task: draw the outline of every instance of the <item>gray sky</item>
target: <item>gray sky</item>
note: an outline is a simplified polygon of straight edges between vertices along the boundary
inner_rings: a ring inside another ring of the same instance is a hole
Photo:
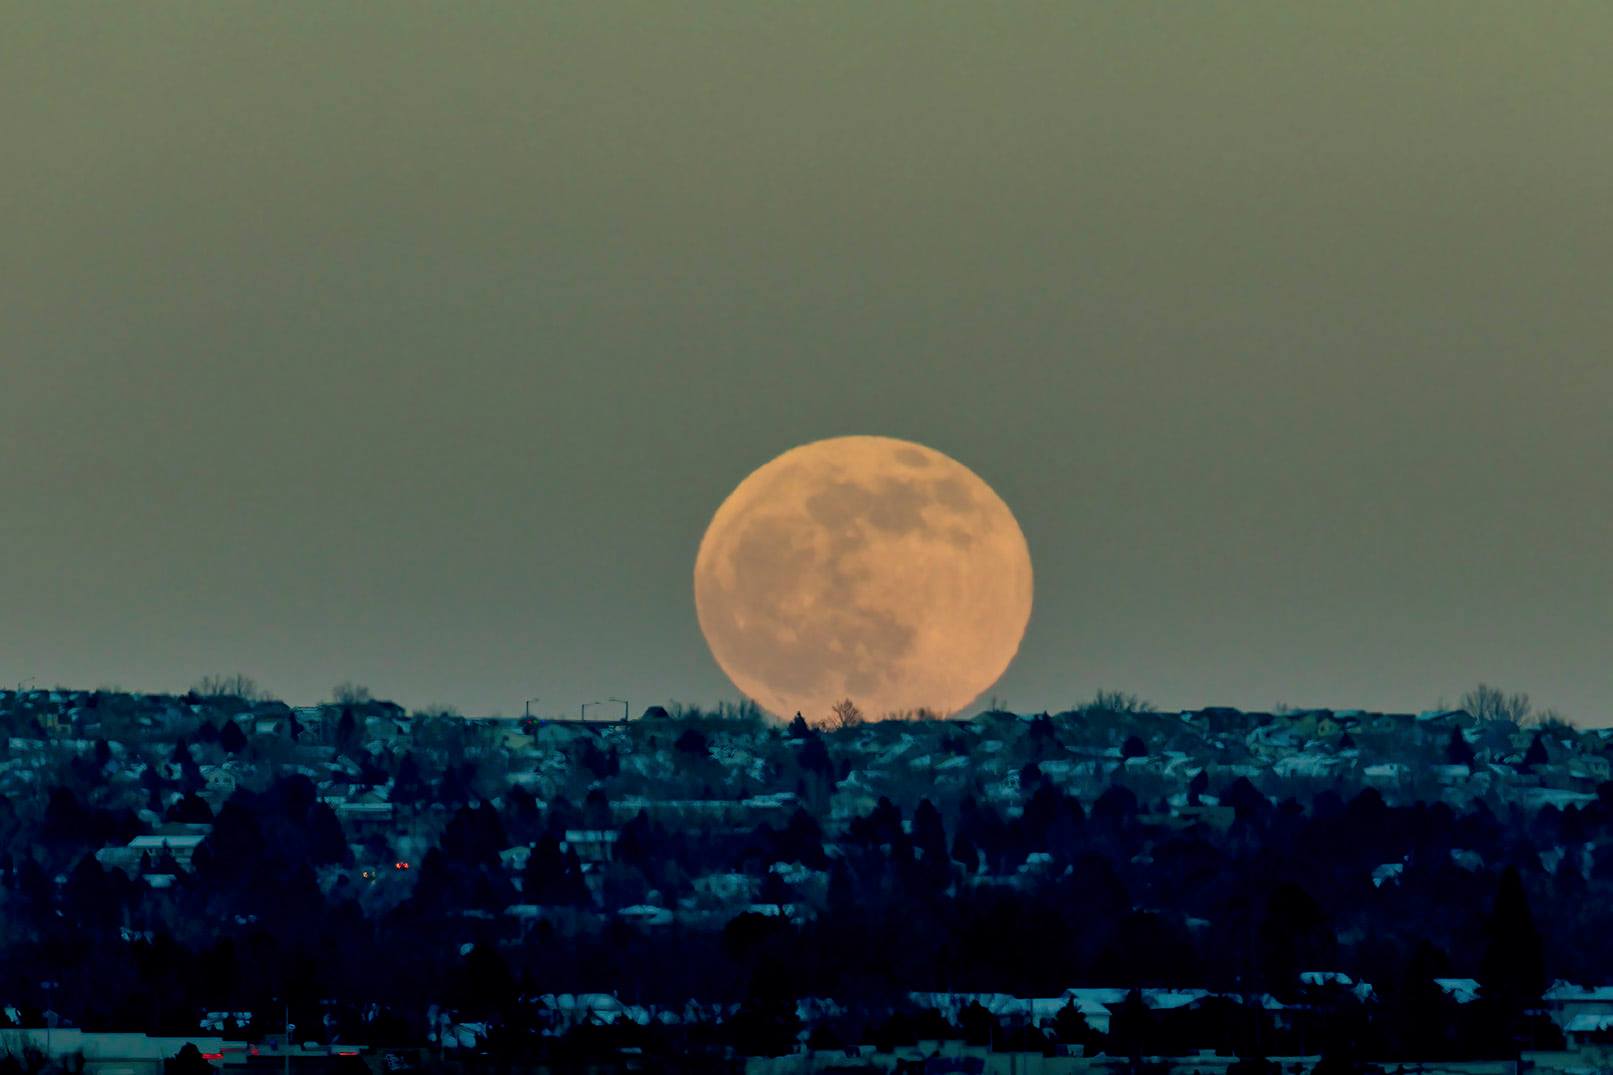
[[[1100,4],[100,4],[0,2],[0,680],[181,689],[203,674],[241,670],[297,702],[351,677],[405,703],[510,713],[534,693],[558,708],[615,693],[634,703],[735,697],[706,651],[691,604],[691,566],[704,523],[745,473],[793,444],[852,431],[912,438],[949,453],[991,482],[1020,518],[1036,564],[1037,605],[1019,658],[996,690],[1015,709],[1064,708],[1105,685],[1171,705],[1427,707],[1485,677],[1592,724],[1613,721],[1613,301],[1612,7],[1603,3]]]

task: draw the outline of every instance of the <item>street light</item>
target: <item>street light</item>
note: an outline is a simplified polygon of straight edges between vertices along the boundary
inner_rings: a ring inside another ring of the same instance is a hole
[[[624,708],[623,717],[622,719],[624,723],[628,720],[629,708],[629,704],[626,699],[613,698],[606,699],[607,701],[622,704]]]
[[[580,704],[580,719],[586,722],[586,709],[590,706],[601,704],[598,700],[588,702]]]
[[[525,717],[529,718],[531,717],[530,708],[531,703],[542,699],[534,697],[526,700],[524,704],[525,713]]]

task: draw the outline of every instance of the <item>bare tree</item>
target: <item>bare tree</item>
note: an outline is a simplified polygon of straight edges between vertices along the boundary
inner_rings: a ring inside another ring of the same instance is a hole
[[[358,706],[366,704],[373,700],[373,696],[370,690],[365,686],[348,681],[344,681],[333,688],[333,699],[336,704],[346,706]]]
[[[833,704],[831,708],[831,716],[828,722],[828,727],[832,730],[837,730],[853,727],[862,723],[864,718],[862,712],[849,697]]]
[[[1556,735],[1577,735],[1577,730],[1572,719],[1566,716],[1552,706],[1537,712],[1534,717],[1534,724],[1546,732]]]
[[[1079,708],[1081,712],[1089,714],[1095,713],[1106,714],[1133,714],[1151,711],[1151,704],[1132,693],[1099,689],[1091,701]]]
[[[763,712],[757,703],[749,698],[741,698],[737,703],[722,701],[718,703],[715,714],[719,719],[728,720],[760,722],[763,718]]]
[[[204,676],[191,687],[192,692],[203,697],[216,698],[234,698],[249,702],[263,701],[269,699],[269,694],[251,678],[241,673],[236,673],[229,675],[212,675]]]
[[[1529,694],[1520,692],[1509,694],[1500,689],[1481,682],[1477,687],[1465,693],[1460,700],[1460,707],[1481,721],[1503,721],[1517,725],[1523,725],[1533,712]]]

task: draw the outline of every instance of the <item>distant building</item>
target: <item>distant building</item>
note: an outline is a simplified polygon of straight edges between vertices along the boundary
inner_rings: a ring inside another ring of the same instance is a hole
[[[142,858],[154,865],[166,852],[181,869],[189,870],[194,853],[210,832],[212,826],[203,824],[168,824],[156,833],[134,837],[126,845],[103,848],[95,853],[96,861],[105,867],[121,869],[132,877],[138,874]]]

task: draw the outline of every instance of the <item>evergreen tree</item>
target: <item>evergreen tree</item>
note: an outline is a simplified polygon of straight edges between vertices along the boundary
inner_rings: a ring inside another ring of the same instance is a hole
[[[233,720],[226,720],[219,732],[219,747],[230,755],[238,755],[246,748],[247,744],[246,736],[237,722]]]
[[[1052,1030],[1058,1042],[1068,1045],[1085,1044],[1095,1039],[1095,1034],[1082,1011],[1070,1000],[1055,1014]]]
[[[357,722],[351,706],[344,706],[337,724],[336,735],[337,746],[345,750],[351,748],[357,739]]]
[[[428,796],[428,788],[412,751],[404,754],[400,761],[395,775],[390,798],[392,802],[407,805],[415,805],[420,803]]]
[[[216,1069],[203,1058],[197,1046],[187,1041],[174,1057],[166,1059],[163,1066],[164,1075],[213,1075]]]
[[[1189,805],[1196,806],[1200,805],[1202,795],[1208,791],[1209,783],[1207,769],[1200,769],[1190,781],[1187,790]]]
[[[1453,765],[1464,765],[1471,768],[1475,760],[1475,756],[1462,731],[1459,727],[1452,727],[1446,750],[1446,762]]]
[[[1546,985],[1543,944],[1535,924],[1521,877],[1516,867],[1509,867],[1501,874],[1492,910],[1485,927],[1487,946],[1478,973],[1482,997],[1504,1026],[1515,1029],[1526,1008],[1538,1001]]]
[[[709,743],[706,736],[696,728],[691,727],[682,732],[675,741],[674,746],[678,752],[691,758],[701,759],[709,757]]]
[[[1527,772],[1532,771],[1535,767],[1549,763],[1549,756],[1546,749],[1543,732],[1536,732],[1528,749],[1525,754],[1519,767],[1521,771]]]

